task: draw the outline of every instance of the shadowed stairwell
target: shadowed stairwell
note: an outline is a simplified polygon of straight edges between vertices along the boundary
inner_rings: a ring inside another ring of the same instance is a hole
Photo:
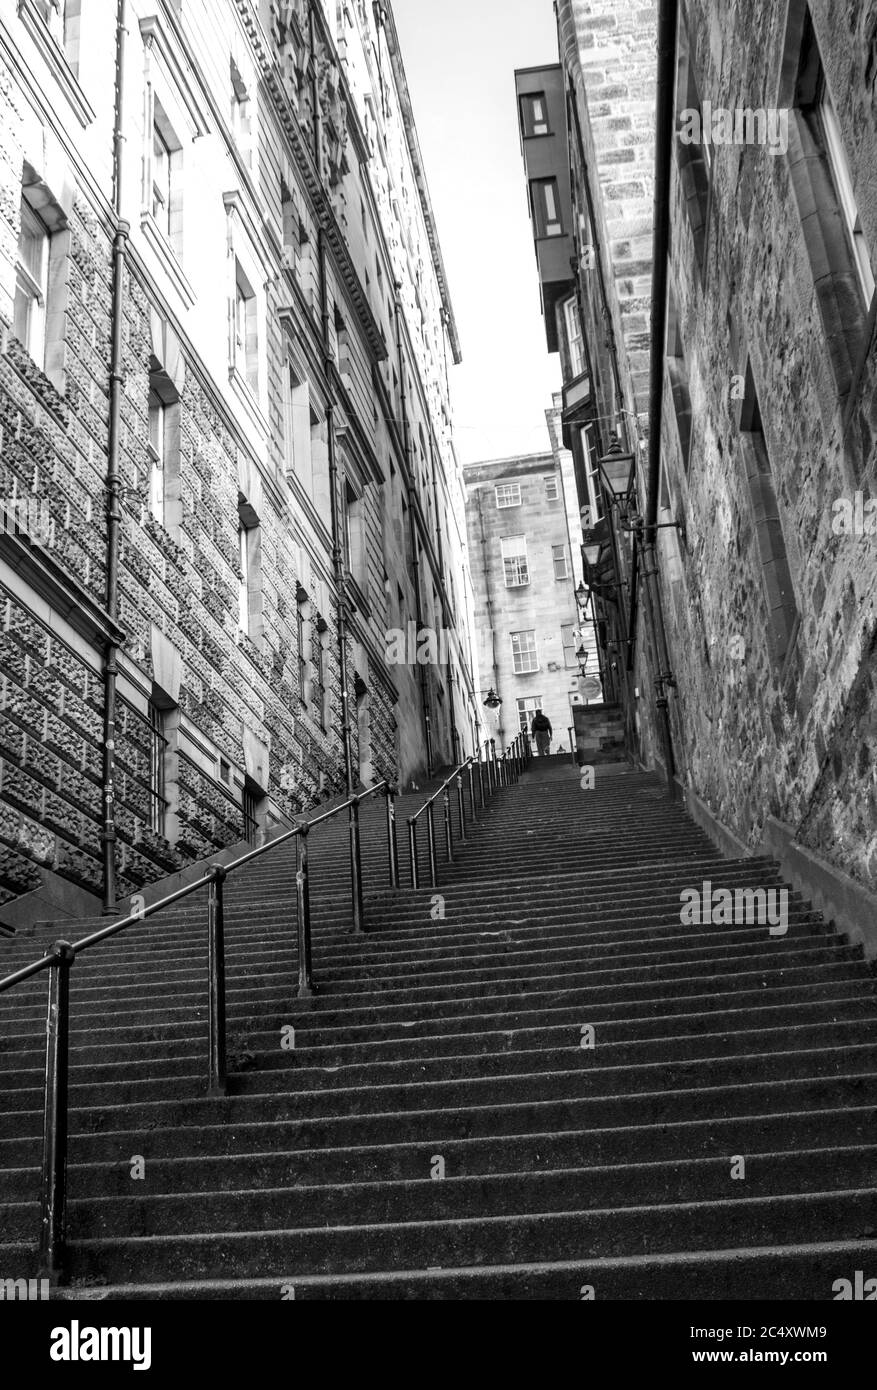
[[[367,936],[350,936],[346,820],[333,820],[310,835],[315,999],[296,999],[294,848],[283,847],[227,881],[229,1096],[206,1096],[206,930],[201,894],[81,956],[73,967],[69,1211],[71,1297],[268,1299],[295,1298],[580,1299],[584,1285],[599,1299],[831,1299],[831,1283],[877,1258],[877,1058],[875,977],[863,958],[792,893],[787,934],[772,937],[766,926],[681,925],[679,896],[686,888],[782,886],[769,860],[726,861],[652,777],[617,764],[598,767],[594,791],[583,791],[569,756],[539,760],[488,803],[452,865],[444,866],[440,838],[438,888],[387,890],[382,803],[362,806]],[[35,1274],[47,982],[42,975],[0,996],[0,1274]],[[0,976],[28,962],[60,932],[0,945]],[[403,884],[408,882],[404,819],[425,801],[423,790],[398,802]]]

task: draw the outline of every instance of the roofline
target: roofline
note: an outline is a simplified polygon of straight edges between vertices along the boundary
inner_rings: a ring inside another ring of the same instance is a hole
[[[464,475],[471,470],[500,464],[521,463],[533,463],[548,460],[554,461],[554,453],[550,449],[533,453],[504,456],[463,464],[463,471]]]
[[[433,264],[439,287],[455,364],[459,365],[462,360],[461,346],[448,286],[447,277],[439,240],[436,223],[414,119],[413,108],[392,8],[391,0],[385,0],[386,8],[385,32],[401,108],[407,145],[412,163],[432,256]]]

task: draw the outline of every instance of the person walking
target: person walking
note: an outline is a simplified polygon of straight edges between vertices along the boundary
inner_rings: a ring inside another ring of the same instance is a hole
[[[549,754],[552,735],[552,728],[549,718],[540,710],[535,714],[531,724],[531,732],[536,742],[538,756],[545,756]]]

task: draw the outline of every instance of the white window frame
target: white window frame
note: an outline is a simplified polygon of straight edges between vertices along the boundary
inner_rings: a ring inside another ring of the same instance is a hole
[[[521,485],[518,481],[511,483],[503,483],[495,485],[495,500],[497,509],[504,509],[517,507],[522,505]]]
[[[552,545],[552,561],[554,577],[556,582],[565,581],[569,578],[569,565],[566,545]],[[562,561],[563,573],[558,573],[558,563]]]
[[[525,535],[501,538],[501,552],[503,564],[505,587],[511,588],[528,586],[530,582],[530,576]],[[515,576],[510,583],[509,578],[510,572]],[[510,564],[516,566],[515,570],[510,571]]]
[[[535,629],[513,632],[509,634],[512,653],[514,674],[519,675],[533,674],[540,671]],[[532,642],[528,641],[523,647],[520,638],[532,638]],[[528,664],[523,664],[526,658]]]
[[[16,253],[16,283],[13,324],[13,330],[30,356],[42,371],[45,363],[49,257],[51,231],[23,195],[21,201],[21,228]],[[39,263],[36,267],[27,265],[22,255],[22,239],[26,229],[33,237],[39,248],[38,257]]]
[[[823,77],[818,103],[818,111],[825,137],[826,148],[839,203],[850,241],[861,292],[866,308],[870,307],[875,289],[875,280],[867,242],[863,230],[840,125],[831,95]]]
[[[258,296],[246,271],[239,258],[235,257],[235,295],[233,316],[234,328],[234,365],[242,381],[258,400],[260,388],[260,333]]]
[[[564,658],[564,665],[567,670],[577,668],[578,664],[576,653],[580,636],[579,625],[572,623],[561,624],[561,641]],[[569,643],[564,640],[566,631],[571,632],[571,639]]]
[[[532,138],[549,135],[550,131],[549,120],[545,92],[522,93],[522,102],[524,106],[523,124],[525,138]],[[541,110],[541,115],[537,114],[537,108]]]
[[[559,482],[557,473],[554,473],[544,476],[545,490],[545,495],[546,501],[555,501],[559,499]]]
[[[165,517],[165,472],[167,420],[166,416],[167,406],[153,386],[149,392],[148,408],[149,418],[149,437],[148,452],[150,461],[148,497],[150,514],[159,523],[164,525]]]
[[[553,239],[564,235],[560,209],[560,191],[557,179],[553,175],[533,180],[532,189],[533,206],[536,225],[535,230],[537,238]]]
[[[572,375],[576,379],[585,373],[587,367],[584,349],[584,336],[578,304],[577,296],[573,295],[564,302],[564,321]]]

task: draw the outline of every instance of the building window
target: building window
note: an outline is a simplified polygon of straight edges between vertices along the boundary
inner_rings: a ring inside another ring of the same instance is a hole
[[[690,462],[692,414],[688,375],[680,326],[678,309],[672,289],[668,286],[667,327],[666,355],[672,397],[677,423],[680,448],[684,469],[688,472]]]
[[[520,506],[522,501],[521,492],[521,487],[518,482],[495,485],[496,508],[502,509]]]
[[[350,482],[345,481],[345,534],[348,571],[363,593],[367,592],[368,572],[364,505],[362,497],[356,493]]]
[[[558,479],[556,474],[545,475],[544,481],[545,485],[545,497],[546,501],[557,501],[559,496]]]
[[[526,631],[514,632],[510,634],[514,668],[515,674],[524,674],[536,672],[540,669],[537,654],[535,629]]]
[[[525,138],[531,138],[537,136],[544,136],[550,134],[547,108],[544,93],[525,94],[521,98],[522,124]]]
[[[311,416],[309,385],[301,380],[292,363],[287,362],[282,373],[284,429],[283,437],[284,465],[287,475],[297,474],[304,483],[308,479],[310,468]]]
[[[21,210],[21,225],[16,258],[16,285],[14,305],[13,332],[31,357],[42,370],[45,362],[45,335],[50,233],[48,229],[26,200],[22,197]]]
[[[564,544],[552,546],[552,560],[554,572],[554,577],[556,581],[566,580],[569,577],[568,572],[568,563],[566,549]]]
[[[238,558],[240,571],[238,594],[238,629],[256,643],[261,635],[261,533],[259,521],[252,506],[239,493],[238,514]]]
[[[575,624],[562,624],[561,633],[565,667],[574,668],[578,665],[576,656],[577,646],[577,628]]]
[[[245,782],[242,791],[242,810],[244,826],[244,838],[251,845],[256,845],[258,834],[258,809],[259,797],[249,782]]]
[[[150,210],[157,227],[179,260],[182,255],[182,146],[171,125],[160,102],[155,98],[153,104],[152,160]]]
[[[542,710],[542,697],[538,696],[517,699],[517,711],[520,731],[529,736],[532,720],[536,713]]]
[[[321,626],[325,631],[325,623],[319,620],[311,628],[311,662],[312,674],[311,691],[312,707],[315,720],[324,732],[327,727],[327,711],[325,665],[324,631],[320,631]]]
[[[711,189],[711,155],[709,143],[703,137],[703,112],[686,22],[682,18],[679,25],[679,48],[677,64],[677,110],[676,114],[677,136],[676,143],[678,171],[685,205],[694,243],[695,258],[702,277],[705,269],[707,236]]]
[[[861,220],[843,133],[827,82],[809,8],[800,4],[790,6],[784,70],[794,74],[780,92],[792,110],[789,123],[788,167],[801,221],[801,231],[812,269],[814,287],[839,396],[848,393],[860,358],[875,283],[869,247]],[[865,168],[860,181],[865,188],[871,169]]]
[[[149,432],[148,451],[150,463],[148,496],[150,513],[155,520],[163,525],[165,517],[164,507],[165,493],[164,467],[165,463],[166,417],[166,406],[155,389],[150,388],[148,402]]]
[[[564,317],[571,376],[576,378],[584,374],[586,370],[586,362],[584,348],[584,340],[577,298],[573,296],[564,302]]]
[[[167,807],[165,770],[166,762],[167,739],[164,732],[164,711],[151,700],[148,707],[150,734],[150,829],[160,835],[165,836]]]
[[[594,426],[589,424],[578,433],[578,443],[582,449],[587,490],[589,499],[586,509],[588,516],[582,516],[582,525],[585,530],[595,527],[603,518],[604,513],[602,495],[602,488],[598,458],[599,451],[594,438]]]
[[[875,282],[869,250],[864,234],[840,127],[832,99],[822,74],[817,110],[825,136],[825,141],[838,201],[843,217],[865,307],[870,307],[875,287]]]
[[[528,585],[530,581],[525,536],[504,537],[501,541],[501,547],[503,562],[505,587],[518,587]]]
[[[747,369],[745,392],[741,417],[741,447],[761,564],[761,571],[770,623],[769,641],[775,666],[781,668],[792,643],[798,623],[798,613],[769,455],[767,449],[761,414],[750,365]]]
[[[230,124],[236,146],[245,163],[250,166],[252,162],[253,139],[252,122],[252,104],[248,90],[234,58],[230,59]]]
[[[254,395],[258,393],[258,308],[256,294],[240,264],[236,260],[234,320],[235,367]]]
[[[308,662],[306,654],[306,633],[305,602],[300,599],[297,603],[296,612],[297,646],[299,682],[299,706],[306,708],[308,703]]]
[[[35,0],[36,8],[51,35],[63,53],[67,63],[74,75],[78,75],[81,0]]]
[[[560,204],[557,180],[553,178],[532,180],[530,186],[534,221],[537,237],[557,237],[563,234],[560,211]]]

